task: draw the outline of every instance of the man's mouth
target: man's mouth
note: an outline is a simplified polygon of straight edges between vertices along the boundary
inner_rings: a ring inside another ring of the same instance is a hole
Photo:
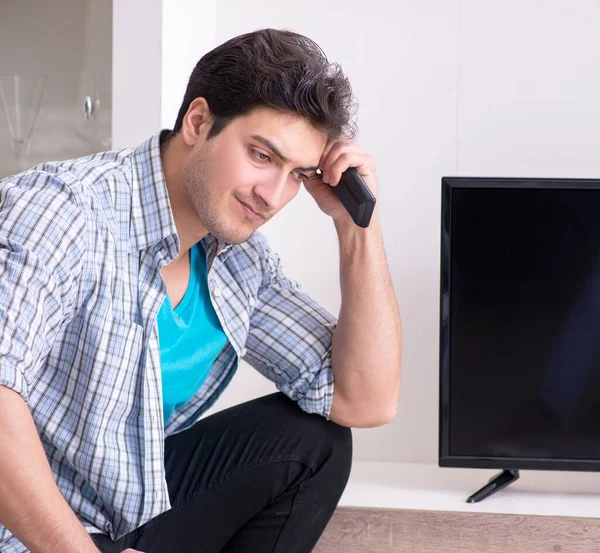
[[[244,202],[238,199],[238,201],[241,205],[244,212],[250,219],[258,221],[262,221],[266,219],[266,217],[261,214],[257,212]]]

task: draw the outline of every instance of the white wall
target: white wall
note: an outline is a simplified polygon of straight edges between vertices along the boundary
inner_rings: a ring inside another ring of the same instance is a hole
[[[499,2],[475,0],[329,1],[307,0],[301,4],[264,0],[258,5],[238,0],[220,0],[217,13],[217,42],[260,27],[286,27],[306,34],[322,45],[331,60],[338,61],[350,76],[360,103],[358,140],[370,150],[378,163],[381,213],[389,264],[404,323],[403,385],[398,419],[385,428],[355,431],[355,459],[362,460],[437,462],[439,242],[440,176],[452,174],[514,176],[600,176],[599,134],[600,126],[600,33],[600,3],[596,0],[510,0]],[[289,273],[334,313],[339,309],[337,250],[334,230],[304,193],[265,229],[273,245],[279,250]],[[271,385],[244,366],[217,407],[226,406],[272,390]]]
[[[207,52],[216,46],[216,0],[164,0],[162,15],[162,88],[161,111],[161,128],[173,128],[187,86],[189,77],[198,60]]]
[[[578,0],[572,3],[565,0],[505,0],[501,2],[483,2],[475,0],[462,0],[459,142],[459,169],[462,173],[510,176],[600,177],[600,75],[598,71],[600,64],[600,2],[596,0]]]
[[[114,148],[135,147],[160,129],[173,127],[183,98],[189,77],[195,65],[202,55],[216,46],[216,0],[113,0],[113,65],[113,98],[114,102],[112,143]],[[143,12],[143,25],[140,17]]]
[[[113,83],[112,148],[134,147],[146,140],[160,128],[161,118],[162,56],[162,0],[113,0]],[[139,18],[143,13],[143,25]]]

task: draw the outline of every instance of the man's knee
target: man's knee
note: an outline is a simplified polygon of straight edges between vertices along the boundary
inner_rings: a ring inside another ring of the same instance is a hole
[[[352,433],[350,428],[342,426],[319,415],[309,414],[301,410],[297,404],[282,393],[278,393],[266,398],[278,405],[278,416],[290,417],[287,421],[290,431],[295,432],[302,436],[303,448],[310,450],[310,456],[314,462],[313,471],[324,470],[332,475],[343,489],[348,479],[352,462]]]
[[[316,469],[328,473],[328,480],[333,489],[338,489],[340,494],[345,487],[351,470],[353,445],[351,429],[338,424],[321,416],[302,413],[307,425],[306,431],[306,438],[313,449],[318,452]]]

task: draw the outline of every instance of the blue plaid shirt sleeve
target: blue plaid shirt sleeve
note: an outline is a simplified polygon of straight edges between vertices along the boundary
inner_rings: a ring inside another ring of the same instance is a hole
[[[329,418],[334,389],[334,376],[331,361],[332,338],[337,322],[336,318],[314,300],[294,281],[285,276],[279,256],[265,244],[265,277],[250,319],[250,326],[246,347],[246,360],[260,372],[275,383],[278,389],[297,402],[304,411]]]
[[[80,209],[71,201],[69,189],[57,178],[44,173],[30,172],[22,175],[16,180],[0,182],[0,329],[0,384],[17,391],[27,401],[30,387],[36,372],[49,352],[58,330],[73,310],[82,265],[85,221]]]

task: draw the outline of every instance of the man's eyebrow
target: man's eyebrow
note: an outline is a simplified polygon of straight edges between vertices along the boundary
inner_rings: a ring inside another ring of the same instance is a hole
[[[262,143],[268,148],[280,159],[285,162],[290,162],[291,160],[282,153],[272,142],[265,138],[259,135],[253,135],[252,138],[257,141]],[[308,167],[297,167],[296,169],[308,172],[317,170],[319,166],[312,166]]]

